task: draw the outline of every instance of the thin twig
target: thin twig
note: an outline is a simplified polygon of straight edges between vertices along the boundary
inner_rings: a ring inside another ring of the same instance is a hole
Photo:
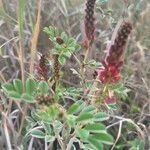
[[[112,117],[116,118],[120,120],[122,120],[122,122],[128,122],[135,126],[135,127],[140,134],[142,139],[144,139],[144,137],[145,137],[143,132],[140,128],[136,123],[135,124],[133,120],[132,122],[132,120],[127,118],[123,118],[119,116],[113,116],[109,115]]]
[[[48,150],[47,142],[45,138],[45,150]]]
[[[57,134],[56,137],[61,148],[61,150],[66,150],[65,147],[64,143],[63,143],[61,138],[59,134]]]
[[[66,150],[71,150],[71,149],[73,145],[74,140],[75,142],[75,137],[72,137],[69,142],[67,146]]]
[[[26,115],[28,108],[28,104],[25,105],[24,113],[23,113],[20,127],[19,132],[20,137],[21,135],[21,133],[24,126],[24,123]]]
[[[6,113],[5,115],[2,111],[2,115],[4,116],[4,121],[3,122],[5,135],[8,149],[11,150],[12,150],[10,137],[9,134],[7,126],[6,117]]]
[[[32,150],[33,143],[34,141],[34,137],[32,137],[29,143],[28,150]]]
[[[123,122],[122,120],[119,125],[119,128],[117,137],[111,149],[112,150],[116,147],[115,146],[119,139],[121,135],[122,124]]]

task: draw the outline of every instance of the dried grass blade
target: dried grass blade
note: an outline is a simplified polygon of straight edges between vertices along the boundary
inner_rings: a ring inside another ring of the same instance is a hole
[[[38,10],[37,19],[34,30],[31,42],[31,51],[30,66],[30,74],[32,74],[34,69],[34,64],[36,53],[37,44],[40,31],[40,27],[41,13],[41,0],[38,2]]]
[[[25,75],[24,71],[25,73],[24,64],[24,50],[23,46],[24,30],[24,18],[25,14],[26,0],[19,0],[18,14],[18,18],[19,32],[19,47],[18,54],[21,70],[21,72],[22,82],[24,86],[25,79]]]

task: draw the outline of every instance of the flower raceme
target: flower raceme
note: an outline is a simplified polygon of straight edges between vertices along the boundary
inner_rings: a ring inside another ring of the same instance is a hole
[[[94,39],[95,23],[94,8],[96,0],[87,0],[85,12],[84,27],[85,37],[83,45],[87,48],[92,44]]]
[[[122,62],[122,58],[125,47],[125,46],[127,42],[128,37],[132,29],[132,27],[131,23],[127,22],[123,22],[123,24],[121,26],[119,31],[117,32],[116,37],[113,44],[111,45],[107,55],[106,58],[106,62],[109,64],[114,65],[118,65]]]
[[[126,43],[129,35],[132,29],[132,25],[128,22],[123,22],[123,24],[121,26],[119,31],[117,32],[116,37],[113,43],[110,47],[110,49],[109,49],[105,59],[102,64],[103,64],[103,67],[97,70],[96,71],[97,75],[102,83],[104,84],[109,83],[117,83],[120,79],[121,78],[120,73],[121,67],[123,64],[123,55]]]
[[[36,67],[37,73],[39,77],[40,75],[40,79],[44,79],[46,82],[48,79],[48,68],[46,64],[47,59],[45,54],[42,54],[40,59],[39,62],[39,63]]]

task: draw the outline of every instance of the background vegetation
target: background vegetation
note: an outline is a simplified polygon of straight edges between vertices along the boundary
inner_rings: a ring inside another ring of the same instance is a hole
[[[148,0],[128,0],[128,10],[126,11],[126,6],[123,0],[97,0],[96,9],[96,38],[93,45],[88,59],[93,59],[99,63],[105,55],[106,51],[105,51],[107,43],[110,41],[114,28],[118,21],[124,17],[130,19],[133,25],[133,30],[129,40],[125,55],[125,63],[122,72],[122,83],[129,89],[128,96],[117,101],[117,109],[113,113],[113,117],[103,122],[106,126],[108,133],[112,135],[114,139],[114,147],[104,147],[106,150],[111,148],[120,150],[125,149],[141,150],[143,149],[148,150],[150,141],[150,60],[150,22],[149,18],[150,10],[150,5]],[[17,78],[21,79],[24,86],[28,77],[35,77],[35,67],[39,62],[40,55],[51,50],[53,46],[48,37],[43,31],[44,27],[54,26],[61,32],[65,32],[69,37],[73,37],[80,44],[82,43],[83,35],[83,24],[85,1],[83,0],[4,0],[0,0],[0,84],[8,83]],[[27,142],[23,143],[23,139],[26,133],[24,125],[25,125],[24,118],[27,118],[26,110],[28,106],[19,102],[15,102],[7,99],[2,90],[0,92],[0,109],[1,113],[0,118],[1,131],[0,140],[0,149],[15,149],[13,150],[22,149],[38,149],[40,150],[48,148],[44,142],[40,139],[36,138],[36,134]],[[61,82],[67,87],[79,87],[80,80],[77,75],[72,75],[72,70],[68,69],[71,68],[78,69],[78,63],[71,57],[62,69],[63,71],[63,75]],[[88,69],[86,73],[88,80],[92,80],[94,71],[93,69]],[[85,52],[82,50],[76,54],[81,60]],[[125,89],[121,91],[121,96]],[[144,134],[144,139],[140,136]],[[72,105],[67,103],[68,106]]]

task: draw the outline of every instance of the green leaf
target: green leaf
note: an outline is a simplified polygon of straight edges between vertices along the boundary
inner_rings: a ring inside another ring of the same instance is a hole
[[[39,110],[38,113],[38,115],[41,120],[46,123],[50,123],[55,120],[58,116],[59,112],[59,110],[55,105],[54,107],[53,105],[48,107],[43,111]]]
[[[71,97],[72,97],[72,100],[73,98],[75,102],[76,100],[80,95],[81,91],[81,89],[72,87],[68,87],[67,89],[66,87],[64,93],[63,91],[64,95]]]
[[[63,54],[63,55],[69,58],[71,57],[72,53],[68,51],[64,53]]]
[[[103,146],[101,142],[96,139],[92,136],[91,135],[88,139],[89,144],[95,149],[93,150],[103,150]]]
[[[76,116],[72,115],[67,115],[66,120],[66,124],[71,127],[75,127],[76,121],[75,123],[76,119]]]
[[[127,88],[122,84],[118,84],[114,87],[113,85],[112,89],[118,96],[124,100],[128,97],[128,92],[131,90]]]
[[[53,142],[55,139],[55,137],[51,135],[46,135],[45,137],[45,141],[48,142]]]
[[[96,133],[104,133],[105,132],[106,134],[106,129],[104,125],[100,123],[92,123],[94,124],[90,124],[86,125],[84,129],[85,129],[91,132]]]
[[[117,105],[115,104],[111,104],[107,105],[108,107],[108,109],[113,110],[111,111],[116,110],[117,110]]]
[[[84,102],[79,100],[80,101],[78,101],[70,106],[70,107],[67,112],[69,113],[67,114],[75,114],[82,110],[85,106],[85,103]]]
[[[77,117],[76,122],[79,122],[77,123],[82,122],[88,121],[93,118],[93,115],[90,113],[83,113],[85,114],[80,114],[78,118]]]
[[[2,89],[7,93],[11,91],[14,91],[14,86],[10,83],[4,83],[6,84],[2,84]]]
[[[38,85],[38,87],[41,93],[44,94],[48,94],[48,90],[49,88],[47,82],[43,81],[40,81]]]
[[[94,120],[95,121],[103,121],[108,120],[109,117],[108,116],[105,112],[100,112],[96,114],[95,113]]]
[[[81,138],[83,140],[87,140],[89,136],[89,131],[88,131],[84,129],[76,129],[76,131],[77,137]]]
[[[51,127],[49,123],[43,123],[43,125],[42,125],[44,129],[47,133],[52,134],[52,129],[53,131],[52,127],[52,125]]]
[[[76,44],[75,49],[76,53],[77,52],[81,49],[81,46],[78,44]]]
[[[113,138],[110,134],[104,133],[100,133],[92,135],[93,138],[98,140],[99,141],[104,144],[110,145],[113,144]]]
[[[35,102],[34,97],[26,93],[24,93],[23,95],[22,93],[21,99],[26,102],[29,103],[35,103],[36,101]]]
[[[21,95],[15,91],[10,91],[9,93],[8,91],[8,96],[13,99],[16,100],[21,100]]]
[[[61,132],[63,125],[61,122],[56,120],[55,122],[54,120],[53,126],[55,134],[59,134]]]
[[[16,91],[20,94],[22,94],[23,90],[23,85],[21,80],[17,79],[13,80],[14,87]]]
[[[56,37],[59,36],[59,32],[58,31],[55,27],[49,26],[50,27],[45,27],[43,31],[48,34],[50,40],[54,42]]]
[[[64,65],[66,61],[66,58],[62,56],[59,56],[58,60],[61,65]]]
[[[98,68],[102,67],[102,64],[100,62],[96,62],[96,61],[92,59],[92,60],[89,61],[88,64],[91,68]]]
[[[67,42],[68,38],[67,34],[64,32],[62,32],[61,34],[61,38],[65,41],[63,42]]]
[[[72,104],[74,105],[71,105],[67,112],[69,114],[73,114],[77,113],[80,107],[80,105],[76,103]]]
[[[44,139],[45,137],[45,133],[40,130],[36,129],[33,129],[31,132],[31,134],[32,136],[37,138]]]
[[[89,112],[94,112],[96,109],[94,106],[90,105],[86,107],[82,110],[81,114],[82,113]]]
[[[35,80],[34,80],[30,78],[29,77],[26,81],[26,93],[30,95],[33,95],[31,94],[35,91],[36,87],[36,83]]]
[[[73,38],[69,38],[66,44],[69,46],[73,46],[75,42],[75,39]]]
[[[97,148],[95,148],[91,143],[89,144],[84,144],[84,145],[83,149],[86,150],[97,150]]]
[[[103,4],[109,1],[107,0],[97,0],[97,3]]]
[[[144,150],[144,141],[138,140],[140,139],[136,139],[133,141],[129,141],[129,143],[132,147],[132,150]]]
[[[31,111],[31,117],[36,121],[40,120],[40,117],[37,110],[35,111]]]
[[[75,50],[75,48],[73,47],[68,47],[67,50],[71,52],[74,52]]]

